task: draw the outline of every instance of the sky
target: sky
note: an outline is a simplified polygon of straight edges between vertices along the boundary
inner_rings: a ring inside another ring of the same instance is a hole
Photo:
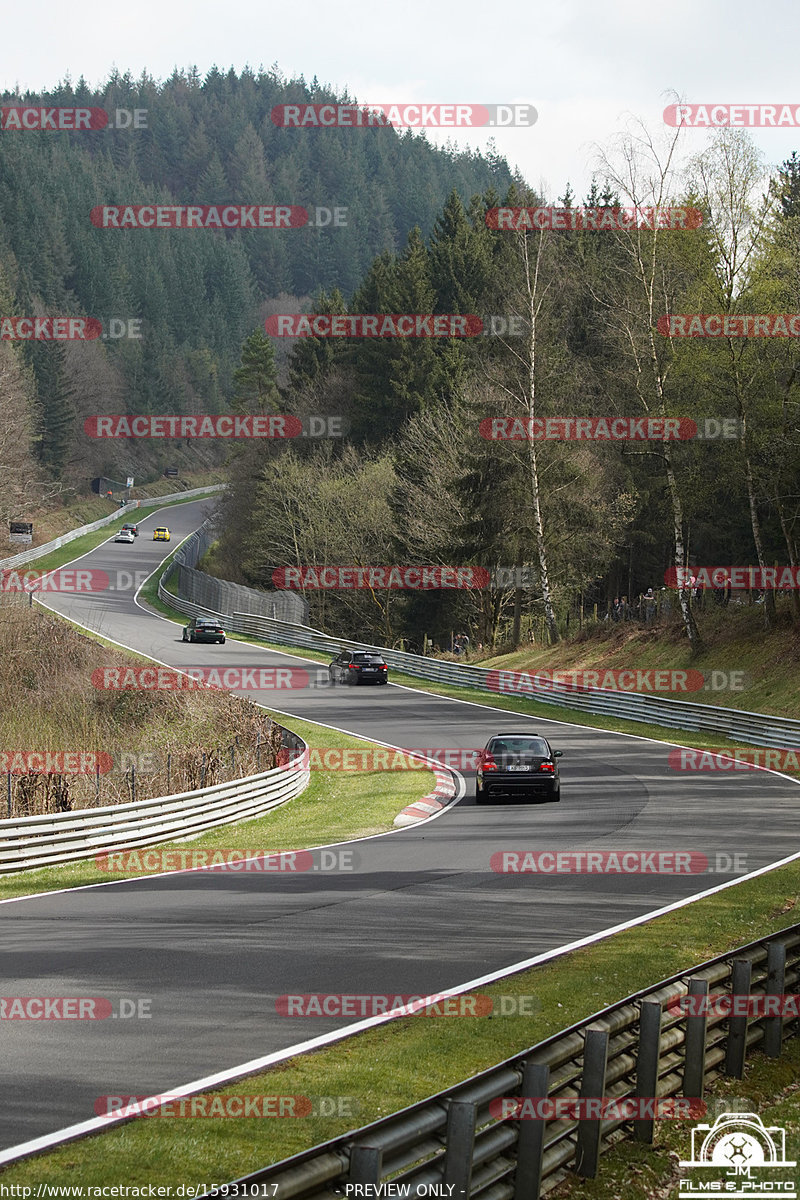
[[[136,0],[99,7],[39,0],[35,6],[5,3],[0,48],[0,89],[45,90],[68,75],[99,85],[113,69],[165,79],[176,68],[197,67],[202,77],[213,64],[221,70],[278,66],[284,75],[317,79],[362,101],[412,103],[531,104],[539,116],[532,128],[429,131],[431,141],[486,149],[488,139],[540,194],[552,201],[563,194],[567,181],[582,200],[597,169],[597,147],[608,148],[633,115],[660,137],[668,133],[661,114],[677,95],[691,103],[800,105],[797,53],[800,7],[795,0],[774,0],[762,9],[748,0],[673,0],[656,4],[633,0],[539,0],[504,5],[478,0],[407,0],[392,5],[383,0],[307,0],[302,4],[278,4],[273,0],[238,0],[228,7],[212,0]],[[751,134],[769,166],[778,165],[800,146],[800,129],[752,129]],[[694,128],[681,132],[683,158],[702,151],[711,134]]]

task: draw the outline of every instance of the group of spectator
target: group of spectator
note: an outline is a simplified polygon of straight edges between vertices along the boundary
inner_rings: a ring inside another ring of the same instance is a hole
[[[629,604],[627,596],[615,597],[609,609],[606,619],[610,618],[614,622],[637,619],[646,624],[651,624],[655,619],[658,606],[657,599],[651,587],[634,602]]]

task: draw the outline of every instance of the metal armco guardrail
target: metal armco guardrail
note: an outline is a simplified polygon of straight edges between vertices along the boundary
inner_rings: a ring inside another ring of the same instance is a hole
[[[389,1179],[394,1196],[439,1195],[490,1200],[535,1200],[573,1173],[594,1178],[603,1152],[623,1136],[652,1144],[655,1121],[648,1116],[635,1119],[498,1119],[496,1105],[500,1098],[627,1101],[634,1099],[702,1098],[707,1084],[722,1075],[742,1079],[746,1057],[757,1048],[773,1059],[779,1057],[785,1040],[800,1033],[798,1017],[721,1015],[714,1003],[710,1013],[677,1013],[670,1003],[688,995],[697,1009],[712,988],[729,996],[778,996],[797,991],[800,974],[800,926],[796,925],[643,990],[456,1086],[390,1116],[246,1176],[208,1196],[263,1195],[282,1200],[330,1200],[349,1184],[373,1185],[359,1195],[380,1195],[375,1186]],[[453,1192],[443,1192],[443,1185],[454,1185]]]
[[[114,522],[124,515],[143,506],[158,507],[162,504],[189,498],[212,494],[223,489],[225,485],[212,485],[210,486],[162,496],[131,501],[105,517],[71,531],[43,545],[2,560],[0,560],[0,569],[8,569],[33,561],[50,553],[86,534],[94,531]]]
[[[547,687],[526,692],[526,696],[542,703],[682,730],[711,732],[732,740],[760,746],[800,749],[800,720],[780,717],[632,692],[628,693],[592,688],[572,689],[548,680]],[[489,676],[497,678],[498,671],[436,659],[345,639],[336,639],[312,628],[270,618],[239,613],[227,614],[214,612],[231,631],[251,634],[270,642],[334,654],[345,648],[373,650],[383,655],[389,666],[412,676],[462,687],[470,687],[492,694],[505,694],[489,687]],[[199,615],[208,611],[162,589],[159,582],[159,594],[164,602],[189,615]]]
[[[252,818],[297,796],[306,786],[310,777],[306,743],[292,734],[297,756],[284,766],[244,778],[185,793],[112,806],[0,821],[0,873],[79,861],[102,853],[149,846],[199,833],[207,829]]]

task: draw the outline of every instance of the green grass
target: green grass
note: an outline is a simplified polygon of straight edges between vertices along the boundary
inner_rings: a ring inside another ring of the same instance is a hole
[[[716,670],[718,683],[726,673],[725,687],[715,690],[711,687],[691,692],[659,693],[669,698],[798,718],[797,673],[800,662],[800,629],[792,623],[791,599],[779,596],[777,603],[777,623],[773,629],[765,630],[763,606],[731,605],[723,610],[711,603],[695,614],[704,645],[702,653],[693,657],[682,627],[675,618],[668,624],[647,627],[634,622],[585,626],[582,632],[554,646],[533,645],[479,658],[470,654],[470,665],[525,672],[606,669],[653,669],[701,671],[707,675]]]
[[[348,1116],[312,1116],[291,1120],[145,1118],[8,1168],[0,1174],[2,1184],[69,1183],[100,1185],[124,1180],[127,1184],[225,1182],[378,1118],[457,1083],[635,991],[750,940],[784,928],[796,921],[800,887],[800,872],[796,864],[773,871],[480,990],[481,995],[525,998],[534,1015],[457,1017],[411,1016],[305,1055],[221,1089],[224,1094],[341,1097],[348,1106]],[[785,1086],[786,1066],[780,1061],[764,1065],[764,1094],[770,1096]],[[309,1038],[319,1032],[309,1018]]]

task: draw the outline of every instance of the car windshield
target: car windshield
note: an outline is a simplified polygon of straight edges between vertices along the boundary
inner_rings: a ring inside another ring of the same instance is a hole
[[[509,737],[495,739],[490,743],[489,752],[496,756],[508,756],[527,755],[539,757],[549,757],[549,751],[546,741],[539,737]]]
[[[368,664],[382,663],[383,660],[379,656],[362,653],[357,653],[353,655],[353,661],[357,663],[370,663]]]

